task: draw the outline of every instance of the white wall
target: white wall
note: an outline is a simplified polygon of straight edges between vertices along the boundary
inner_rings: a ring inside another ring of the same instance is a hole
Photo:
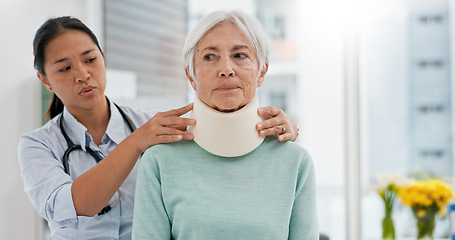
[[[36,214],[24,192],[17,157],[17,147],[20,134],[39,127],[40,111],[39,81],[33,67],[33,58],[32,43],[35,31],[49,17],[64,15],[73,15],[85,22],[101,39],[100,30],[102,16],[100,15],[101,1],[79,0],[43,0],[39,1],[29,0],[0,0],[0,77],[0,108],[1,112],[0,123],[2,130],[0,141],[1,162],[0,173],[0,239],[9,239],[20,240],[37,239],[41,226]]]
[[[312,155],[315,164],[316,172],[320,232],[329,235],[330,239],[344,240],[346,232],[345,191],[345,175],[344,108],[344,96],[343,91],[344,87],[343,50],[343,20],[344,12],[348,10],[345,2],[337,0],[297,0],[299,41],[298,45],[299,51],[299,79],[298,97],[302,108],[299,112],[301,135],[299,139]]]
[[[407,57],[408,49],[407,37],[409,33],[407,0],[375,0],[363,3],[360,30],[360,65],[362,117],[362,188],[362,200],[361,217],[364,223],[362,227],[362,238],[373,238],[381,234],[381,223],[383,216],[383,203],[375,192],[364,194],[374,181],[377,174],[382,174],[390,172],[405,176],[407,168],[406,164],[408,144],[408,97],[407,93],[408,89],[408,61]],[[397,214],[395,221],[396,236],[402,236],[402,224]]]

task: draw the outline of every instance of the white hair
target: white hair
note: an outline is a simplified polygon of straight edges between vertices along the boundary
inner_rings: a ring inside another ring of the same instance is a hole
[[[258,20],[238,10],[232,11],[219,11],[213,12],[203,17],[189,34],[185,42],[183,49],[183,60],[186,68],[188,67],[189,74],[194,78],[194,55],[196,46],[201,39],[213,28],[222,22],[231,21],[236,25],[252,44],[256,52],[259,63],[259,73],[268,61],[269,48],[266,36]]]

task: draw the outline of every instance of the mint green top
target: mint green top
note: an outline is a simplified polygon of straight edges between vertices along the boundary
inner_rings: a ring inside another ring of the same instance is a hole
[[[316,203],[314,166],[310,156],[306,150],[293,142],[280,142],[272,137],[266,139],[258,148],[246,155],[233,158],[215,156],[201,148],[193,141],[181,141],[176,143],[157,145],[147,150],[141,160],[137,180],[133,224],[133,239],[143,240],[147,239],[162,240],[177,239],[212,240],[291,239],[318,240],[318,224]]]

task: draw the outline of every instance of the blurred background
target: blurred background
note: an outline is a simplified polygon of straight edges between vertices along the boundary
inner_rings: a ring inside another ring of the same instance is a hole
[[[184,105],[192,100],[193,94],[184,74],[181,52],[187,33],[203,15],[215,10],[240,9],[258,18],[268,36],[272,49],[269,70],[259,94],[261,104],[281,107],[287,114],[299,122],[300,135],[297,141],[311,152],[316,166],[318,207],[320,232],[334,240],[370,240],[381,239],[381,223],[384,212],[383,202],[376,193],[367,190],[375,181],[376,174],[395,173],[403,176],[421,172],[440,177],[453,177],[455,170],[453,132],[453,80],[455,66],[451,59],[454,54],[455,33],[454,28],[455,0],[166,0],[0,0],[0,91],[1,127],[0,150],[2,154],[0,172],[0,239],[22,239],[39,240],[48,239],[46,223],[34,210],[24,192],[17,157],[17,147],[20,135],[41,126],[50,95],[42,86],[33,67],[32,41],[36,30],[47,18],[68,15],[78,17],[95,32],[105,53],[108,76],[107,95],[118,103],[138,108],[166,110]],[[409,209],[398,205],[394,214],[397,239],[412,239],[415,235],[414,223]],[[434,236],[448,239],[450,227],[447,215],[438,221]]]

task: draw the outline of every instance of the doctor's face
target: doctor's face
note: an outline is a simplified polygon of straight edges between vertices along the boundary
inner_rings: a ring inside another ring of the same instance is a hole
[[[57,95],[62,101],[69,111],[74,114],[83,109],[93,109],[101,103],[106,101],[104,94],[106,83],[106,78],[104,60],[104,56],[90,37],[84,32],[76,30],[68,30],[50,41],[45,48],[45,60],[44,65],[45,75],[38,73],[38,76],[46,88]]]
[[[259,72],[259,65],[255,49],[248,39],[237,27],[233,22],[222,22],[210,30],[199,42],[195,47],[194,62],[194,80],[186,69],[188,79],[202,102],[214,109],[224,112],[232,112],[237,110],[244,106],[253,98],[257,87],[261,86],[264,76],[267,71],[267,66]]]

